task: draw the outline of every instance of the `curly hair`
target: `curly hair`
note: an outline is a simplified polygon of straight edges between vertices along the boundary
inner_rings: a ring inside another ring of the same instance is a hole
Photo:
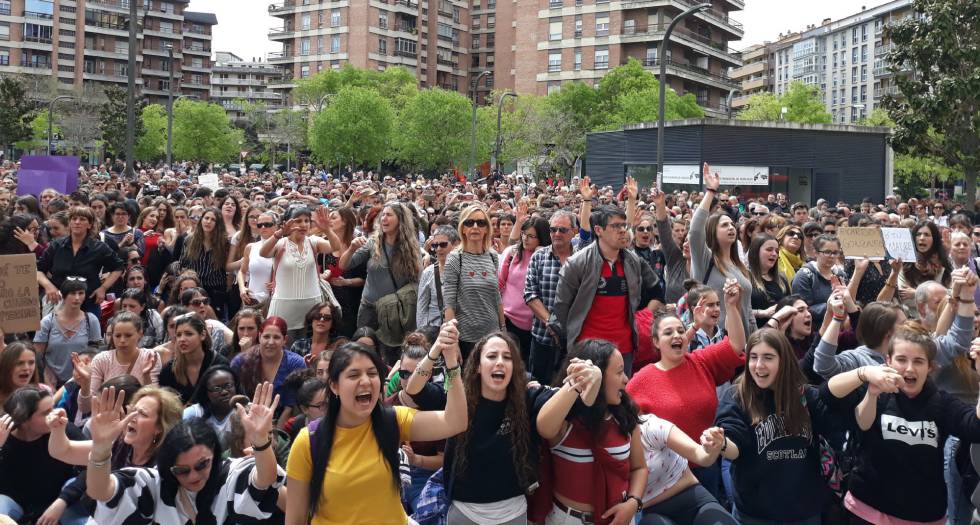
[[[398,219],[398,227],[396,231],[394,246],[394,253],[391,259],[391,271],[397,277],[414,282],[417,281],[422,269],[421,264],[422,257],[415,226],[414,217],[407,207],[399,203],[387,203],[383,209],[390,209]],[[376,263],[384,260],[385,235],[379,226],[373,233],[375,257]]]
[[[537,454],[531,448],[531,423],[527,403],[527,382],[525,370],[518,345],[507,332],[495,331],[481,338],[475,345],[472,355],[466,360],[462,374],[466,397],[468,414],[473,418],[481,398],[481,388],[482,380],[480,372],[481,357],[490,339],[501,339],[507,346],[511,357],[513,368],[505,399],[505,419],[511,422],[510,435],[512,458],[519,483],[522,491],[531,485],[536,477],[536,472],[532,464],[532,453]],[[461,477],[466,474],[468,453],[473,425],[469,425],[466,431],[456,437],[454,462],[455,476]]]

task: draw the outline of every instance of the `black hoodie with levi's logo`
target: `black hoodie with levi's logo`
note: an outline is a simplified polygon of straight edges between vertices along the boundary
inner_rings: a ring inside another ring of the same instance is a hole
[[[980,420],[977,416],[976,406],[967,404],[936,387],[931,379],[927,379],[922,391],[914,398],[907,397],[904,393],[882,394],[878,397],[876,419],[869,430],[861,432],[856,465],[850,476],[849,490],[855,498],[881,512],[900,519],[918,522],[933,522],[946,517],[947,492],[944,477],[944,445],[949,434],[968,442],[980,442]],[[864,397],[866,386],[840,400],[833,401],[831,394],[825,397],[854,422],[854,410]]]

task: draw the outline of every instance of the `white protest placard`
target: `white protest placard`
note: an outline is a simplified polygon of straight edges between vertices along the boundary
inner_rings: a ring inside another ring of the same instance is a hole
[[[199,175],[198,180],[199,185],[202,186],[207,187],[214,191],[220,189],[220,184],[218,175],[214,173],[208,173],[206,174]]]
[[[728,186],[769,186],[769,167],[740,166],[720,165],[711,165],[710,170],[719,174],[721,185]]]
[[[695,185],[700,185],[700,167],[696,165],[665,165],[663,173],[663,183]]]
[[[911,234],[911,230],[907,228],[881,228],[882,237],[888,254],[893,258],[911,262],[916,260],[917,256],[914,242]]]

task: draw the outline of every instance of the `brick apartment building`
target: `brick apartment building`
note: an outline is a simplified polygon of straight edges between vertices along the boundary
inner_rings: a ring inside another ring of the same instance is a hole
[[[55,77],[61,86],[77,88],[115,84],[123,87],[127,86],[128,64],[128,35],[129,1],[123,0],[0,0],[0,74],[18,74]],[[143,30],[139,35],[137,86],[151,102],[159,102],[168,96],[171,68],[176,82],[175,93],[207,100],[209,95],[211,70],[211,29],[217,22],[215,14],[186,11],[188,0],[143,0],[138,12],[143,21]]]

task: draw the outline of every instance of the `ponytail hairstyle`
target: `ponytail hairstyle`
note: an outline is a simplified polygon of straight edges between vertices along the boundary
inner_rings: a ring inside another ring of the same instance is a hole
[[[328,406],[325,414],[317,423],[316,429],[311,431],[310,440],[312,452],[312,474],[309,486],[309,516],[315,515],[319,507],[324,481],[332,450],[337,422],[341,408],[341,400],[339,395],[328,395]],[[399,457],[400,437],[394,410],[378,401],[372,410],[370,417],[372,431],[384,459],[391,473],[392,484],[400,495],[401,487],[399,468]],[[385,376],[386,367],[377,353],[358,343],[348,343],[337,350],[332,356],[328,373],[330,385],[336,385],[355,357],[361,356],[370,360],[381,378]],[[384,384],[382,381],[378,394],[382,396]]]

